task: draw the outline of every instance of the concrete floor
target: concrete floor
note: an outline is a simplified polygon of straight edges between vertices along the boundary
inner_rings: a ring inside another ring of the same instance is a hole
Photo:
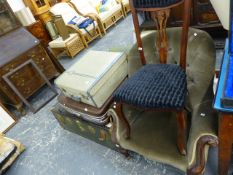
[[[132,154],[132,158],[128,159],[116,152],[79,136],[62,129],[50,111],[51,107],[56,104],[56,98],[34,115],[30,112],[25,116],[21,118],[18,122],[6,135],[11,138],[21,141],[26,146],[26,151],[23,153],[6,173],[8,175],[165,175],[178,175],[183,173],[178,170],[166,165],[148,160],[137,154]],[[131,15],[117,23],[117,25],[110,29],[104,37],[91,43],[89,49],[98,50],[107,50],[117,48],[126,48],[134,42],[133,27]],[[211,149],[210,152],[206,169],[205,175],[213,175],[217,174],[217,149]],[[88,50],[86,49],[76,56],[74,59],[64,58],[60,60],[64,67],[68,68],[82,56]],[[219,57],[221,56],[221,52],[219,52]]]

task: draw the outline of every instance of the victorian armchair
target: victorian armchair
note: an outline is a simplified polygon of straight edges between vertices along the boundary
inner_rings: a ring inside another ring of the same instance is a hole
[[[206,32],[191,28],[190,27],[189,32],[187,54],[187,59],[186,74],[188,94],[185,105],[188,115],[187,127],[189,132],[187,142],[187,152],[186,156],[181,155],[174,143],[176,139],[176,120],[173,112],[160,112],[146,111],[124,104],[122,109],[131,129],[130,140],[125,137],[127,130],[124,123],[119,118],[114,108],[109,110],[109,115],[113,118],[112,131],[112,140],[120,147],[124,149],[133,151],[142,155],[149,159],[169,165],[189,174],[199,174],[203,173],[208,155],[209,148],[218,144],[217,131],[218,119],[217,114],[212,107],[212,102],[214,97],[213,92],[213,79],[215,72],[215,48],[213,40]],[[167,64],[179,64],[180,37],[182,32],[181,28],[170,28],[166,30],[169,43],[169,47]],[[159,63],[159,53],[154,44],[158,32],[154,31],[146,31],[142,33],[142,41],[144,48],[144,52],[147,63],[152,64]],[[136,42],[128,53],[128,73],[129,77],[133,76],[142,66],[140,61],[140,57],[137,51],[138,49]],[[217,171],[214,169],[213,174]],[[117,51],[122,51],[118,49]]]

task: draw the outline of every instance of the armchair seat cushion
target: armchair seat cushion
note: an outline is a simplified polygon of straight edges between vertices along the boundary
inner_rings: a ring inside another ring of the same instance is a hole
[[[68,38],[65,40],[62,39],[62,37],[60,37],[50,42],[49,43],[49,47],[52,48],[62,48],[66,47],[66,44],[70,41],[74,39],[76,37],[77,37],[78,34],[74,33],[73,33],[71,34],[70,34],[69,38]]]
[[[92,13],[97,15],[98,13],[97,11],[91,4],[88,0],[71,0],[71,1],[80,12],[85,15]]]
[[[184,70],[180,66],[173,64],[149,64],[144,66],[131,77],[122,84],[117,90],[114,94],[114,97],[117,102],[127,103],[128,104],[142,108],[151,109],[180,109],[184,107],[187,90],[186,75]]]
[[[112,15],[111,11],[106,11],[98,14],[102,22],[103,21],[104,21],[112,16]]]
[[[50,9],[50,12],[54,15],[61,15],[65,23],[66,24],[68,24],[76,15],[76,17],[80,17],[83,18],[84,21],[85,18],[81,16],[70,6],[66,3],[59,3],[55,5]]]
[[[113,16],[113,14],[120,10],[121,10],[121,6],[122,5],[119,4],[115,5],[110,9],[104,12],[99,13],[99,16],[103,22],[105,20],[108,18]]]
[[[112,14],[117,12],[117,11],[121,10],[121,5],[119,4],[114,5],[111,9],[108,10],[111,11]]]

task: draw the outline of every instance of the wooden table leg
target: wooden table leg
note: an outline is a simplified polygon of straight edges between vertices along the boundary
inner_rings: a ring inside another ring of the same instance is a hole
[[[185,111],[183,110],[181,111],[180,111],[176,113],[177,125],[177,145],[179,150],[182,155],[186,155],[186,148],[187,134],[186,136],[187,129],[186,118]]]
[[[220,113],[219,124],[219,151],[218,155],[219,171],[219,175],[227,175],[230,163],[232,150],[233,136],[233,115],[227,114],[222,113],[221,115]]]

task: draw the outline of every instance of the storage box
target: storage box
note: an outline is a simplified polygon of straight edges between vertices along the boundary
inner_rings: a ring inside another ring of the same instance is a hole
[[[102,145],[106,146],[111,149],[121,152],[125,151],[119,147],[121,146],[115,144],[111,139],[111,123],[109,123],[103,126],[98,125],[84,120],[71,113],[67,112],[65,109],[61,108],[59,104],[56,104],[52,110],[52,112],[59,123],[63,128],[67,130],[77,134],[83,137],[91,140]]]
[[[101,109],[102,106],[111,95],[113,92],[121,83],[127,76],[127,63],[126,54],[119,52],[112,52],[94,51],[90,51],[86,54],[72,66],[68,69],[59,77],[55,81],[55,83],[67,97],[69,97],[76,101],[91,105]]]

